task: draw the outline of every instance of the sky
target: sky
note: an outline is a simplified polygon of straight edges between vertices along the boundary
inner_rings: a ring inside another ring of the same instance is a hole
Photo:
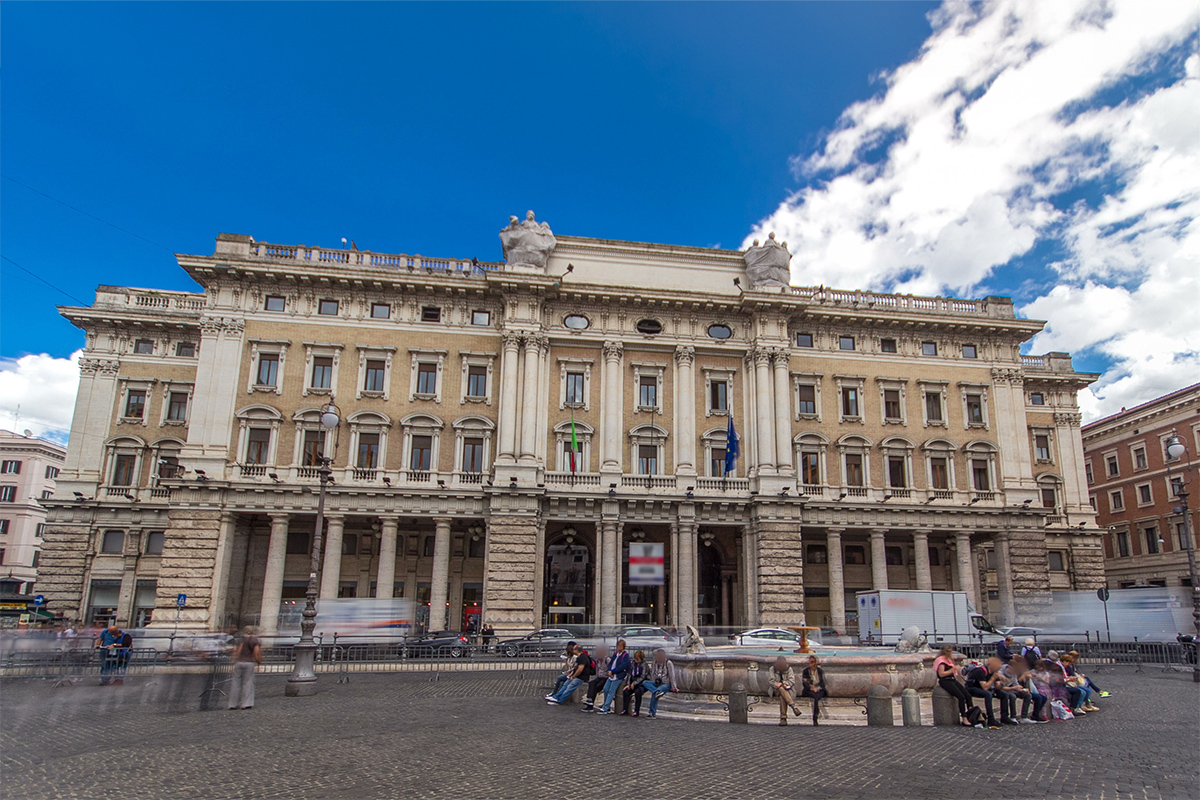
[[[559,234],[737,248],[771,231],[790,244],[794,284],[965,296],[1012,295],[1022,315],[1049,321],[1028,351],[1072,350],[1077,369],[1102,376],[1079,400],[1089,420],[1196,382],[1200,368],[1200,55],[1200,4],[1089,0],[946,3],[168,3],[6,3],[0,39],[4,88],[0,101],[0,425],[63,440],[70,422],[83,335],[59,316],[54,305],[89,303],[98,284],[196,290],[171,253],[211,253],[217,232],[246,233],[262,241],[337,246],[344,236],[366,250],[497,260],[501,226],[530,207]]]

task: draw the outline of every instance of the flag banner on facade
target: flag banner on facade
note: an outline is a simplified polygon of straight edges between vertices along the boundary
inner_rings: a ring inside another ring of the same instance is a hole
[[[664,585],[664,551],[665,547],[663,543],[638,543],[630,542],[629,547],[629,585],[634,586],[659,586]]]
[[[735,429],[732,402],[729,405],[729,415],[727,431],[727,440],[724,471],[726,475],[732,474],[735,468],[737,460],[740,454],[740,440]]]
[[[572,406],[571,415],[571,433],[569,459],[569,469],[572,474],[576,473],[579,449],[578,439],[576,433],[576,428]]]

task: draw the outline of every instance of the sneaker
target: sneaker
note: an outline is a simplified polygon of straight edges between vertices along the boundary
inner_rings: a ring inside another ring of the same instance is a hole
[[[652,713],[646,715],[646,719],[652,720],[657,719],[657,718],[656,714]]]
[[[631,713],[630,716],[635,717],[636,717],[640,716],[640,712],[635,711]]]
[[[999,721],[1003,725],[1012,725],[1017,724],[1015,721],[1009,718],[1003,718]]]
[[[984,729],[984,725],[982,723],[978,723],[973,726],[973,727],[979,729]]]
[[[1017,720],[1017,724],[1034,724],[1034,720],[1027,718],[1021,718]]]
[[[592,713],[594,710],[594,706],[586,705],[581,708],[581,712],[588,713]]]
[[[609,710],[601,709],[596,713],[604,715],[610,715],[614,713],[612,710]]]
[[[552,694],[548,694],[544,696],[544,700],[550,701],[549,700],[553,699],[554,695]]]
[[[1079,708],[1071,709],[1072,714],[1076,716],[1081,716],[1086,714],[1086,711],[1081,707]]]
[[[1100,708],[1094,704],[1089,702],[1082,707],[1089,712],[1096,712],[1100,710]]]
[[[549,698],[547,701],[548,705],[549,704],[557,705],[561,703],[557,700],[553,698]]]
[[[1108,691],[1103,690],[1099,692],[1099,696],[1102,697],[1108,697],[1112,695],[1112,693]]]

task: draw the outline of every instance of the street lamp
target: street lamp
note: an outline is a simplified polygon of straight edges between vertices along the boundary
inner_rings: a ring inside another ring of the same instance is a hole
[[[316,678],[314,667],[317,645],[313,636],[317,611],[316,605],[318,589],[317,578],[320,565],[324,523],[324,510],[327,484],[332,481],[331,465],[333,458],[321,452],[318,456],[318,468],[319,486],[315,533],[312,547],[309,579],[306,592],[306,603],[302,615],[300,640],[294,647],[295,666],[285,686],[285,695],[293,697],[314,695],[316,691]],[[331,401],[321,409],[319,420],[325,431],[335,431],[333,450],[336,454],[337,439],[336,432],[341,420],[338,407]]]
[[[1188,449],[1182,438],[1173,429],[1165,444],[1168,458],[1167,465],[1169,481],[1179,502],[1178,508],[1183,516],[1183,532],[1187,550],[1193,609],[1192,614],[1197,633],[1200,636],[1200,576],[1198,576],[1196,556],[1189,515],[1188,500],[1189,494],[1186,487],[1189,482],[1184,476],[1172,473],[1171,465],[1188,457]],[[1200,658],[1193,665],[1193,683],[1200,683]]]

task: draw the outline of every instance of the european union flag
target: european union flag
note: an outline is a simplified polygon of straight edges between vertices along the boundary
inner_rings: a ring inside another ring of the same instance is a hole
[[[724,470],[726,475],[733,473],[737,459],[740,454],[740,439],[735,429],[732,407],[730,409],[727,433],[727,441]]]

